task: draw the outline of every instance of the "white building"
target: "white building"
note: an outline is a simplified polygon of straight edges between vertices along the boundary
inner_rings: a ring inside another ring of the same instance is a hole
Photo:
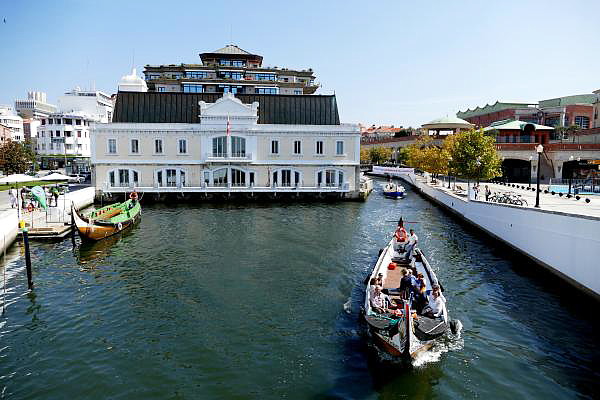
[[[23,119],[17,115],[12,107],[0,105],[0,123],[11,130],[11,140],[16,141],[23,141],[24,139]]]
[[[104,123],[111,122],[114,107],[113,102],[110,96],[104,92],[95,90],[89,91],[85,91],[75,87],[72,91],[66,93],[58,98],[58,111],[64,113],[72,113],[74,112],[86,114],[90,119]]]
[[[25,118],[39,120],[57,111],[56,106],[47,103],[46,93],[34,91],[27,92],[27,99],[21,100],[15,100],[15,108],[17,112]]]
[[[271,196],[309,196],[356,197],[359,191],[360,135],[358,124],[340,124],[335,96],[291,96],[247,95],[187,93],[145,93],[141,90],[137,92],[119,92],[116,104],[114,122],[109,124],[92,124],[92,153],[93,177],[97,190],[110,195],[134,190],[160,197],[165,194],[212,196],[216,194],[253,196],[265,193]]]

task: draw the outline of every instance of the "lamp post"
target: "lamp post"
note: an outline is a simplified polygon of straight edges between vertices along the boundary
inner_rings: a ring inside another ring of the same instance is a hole
[[[568,196],[572,195],[571,194],[572,184],[572,179],[573,173],[572,164],[569,163],[569,170],[568,174],[569,183],[568,192]],[[573,161],[574,157],[572,155],[569,157],[569,161]]]
[[[451,179],[450,174],[450,164],[452,160],[452,158],[450,155],[448,158],[448,189],[450,189],[450,183]]]
[[[541,155],[543,151],[543,146],[539,143],[536,147],[536,151],[538,155],[537,174],[537,179],[536,198],[536,202],[535,207],[539,209],[539,202],[540,184],[540,180],[541,160]]]
[[[529,173],[529,182],[528,187],[531,188],[531,176],[532,164],[532,160],[533,156],[529,156],[529,168],[530,166]]]

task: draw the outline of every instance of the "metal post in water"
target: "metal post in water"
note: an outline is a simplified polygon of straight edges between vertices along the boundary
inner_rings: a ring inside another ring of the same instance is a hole
[[[31,291],[33,288],[32,272],[31,263],[29,241],[27,228],[23,228],[22,232],[25,248],[25,254],[26,268],[28,284],[28,287]]]

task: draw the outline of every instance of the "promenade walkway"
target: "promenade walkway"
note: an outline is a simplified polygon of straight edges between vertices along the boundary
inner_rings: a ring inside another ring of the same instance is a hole
[[[596,195],[580,195],[580,199],[576,201],[575,197],[567,198],[565,194],[561,197],[557,194],[553,195],[549,193],[542,193],[540,195],[540,210],[600,218],[600,196]],[[522,196],[528,202],[527,206],[521,206],[528,208],[535,208],[536,196],[535,191],[484,182],[480,184],[480,192],[476,201],[485,201],[484,191],[487,184],[493,193],[504,193],[511,192]],[[459,198],[466,200],[466,195],[467,183],[459,183],[456,185],[466,190],[463,192],[454,190],[454,184],[451,184],[451,189],[447,189],[447,182],[445,185],[441,183],[430,185]],[[540,185],[542,191],[549,187],[546,185]],[[425,178],[418,177],[418,181],[425,182]],[[526,184],[518,184],[518,186],[529,186]],[[590,199],[590,203],[586,203],[586,198]]]

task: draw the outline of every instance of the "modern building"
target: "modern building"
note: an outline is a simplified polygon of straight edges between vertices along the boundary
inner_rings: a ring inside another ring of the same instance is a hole
[[[118,93],[113,122],[108,124],[92,123],[92,150],[93,180],[98,191],[108,196],[135,190],[159,198],[169,193],[185,197],[241,196],[250,197],[258,196],[304,198],[309,196],[347,198],[357,197],[360,185],[360,131],[356,124],[340,124],[335,95],[325,96],[286,95],[214,93],[148,93],[137,91]],[[133,83],[131,78],[121,83]]]
[[[58,101],[58,111],[51,114],[40,120],[40,125],[37,130],[36,150],[40,158],[42,168],[52,169],[65,167],[71,173],[90,172],[90,164],[91,147],[90,138],[90,124],[96,122],[107,123],[111,121],[114,107],[111,97],[105,93],[97,90],[86,91],[76,88],[60,97]]]
[[[485,132],[496,132],[496,143],[536,143],[545,144],[550,142],[550,134],[553,132],[554,128],[524,121],[516,120],[511,121],[494,123],[484,129]]]
[[[58,100],[58,111],[62,113],[82,113],[89,117],[90,119],[104,123],[111,122],[114,106],[111,96],[102,91],[94,90],[82,90],[78,87],[62,95]]]
[[[223,48],[207,53],[200,54],[200,64],[175,64],[155,66],[146,65],[144,70],[149,92],[221,93],[248,94],[282,94],[301,95],[314,94],[319,85],[315,83],[315,78],[312,68],[297,70],[280,67],[263,67],[263,56],[252,54],[234,45],[228,45]]]
[[[15,108],[19,115],[27,119],[35,119],[39,120],[57,111],[56,106],[47,103],[46,93],[34,91],[27,92],[27,99],[21,100],[15,100]]]
[[[23,119],[19,116],[16,113],[12,107],[0,105],[0,123],[11,130],[11,135],[10,139],[14,141],[23,141],[24,139]]]
[[[597,98],[593,105],[593,128],[600,128],[600,89],[597,90],[592,93],[597,94]]]
[[[576,126],[582,129],[591,129],[594,118],[594,105],[598,100],[600,94],[592,93],[593,94],[574,95],[544,100],[534,103],[504,103],[498,102],[494,104],[458,112],[456,116],[480,127],[486,127],[498,122],[507,122],[513,120],[517,120],[554,127],[560,127]]]

